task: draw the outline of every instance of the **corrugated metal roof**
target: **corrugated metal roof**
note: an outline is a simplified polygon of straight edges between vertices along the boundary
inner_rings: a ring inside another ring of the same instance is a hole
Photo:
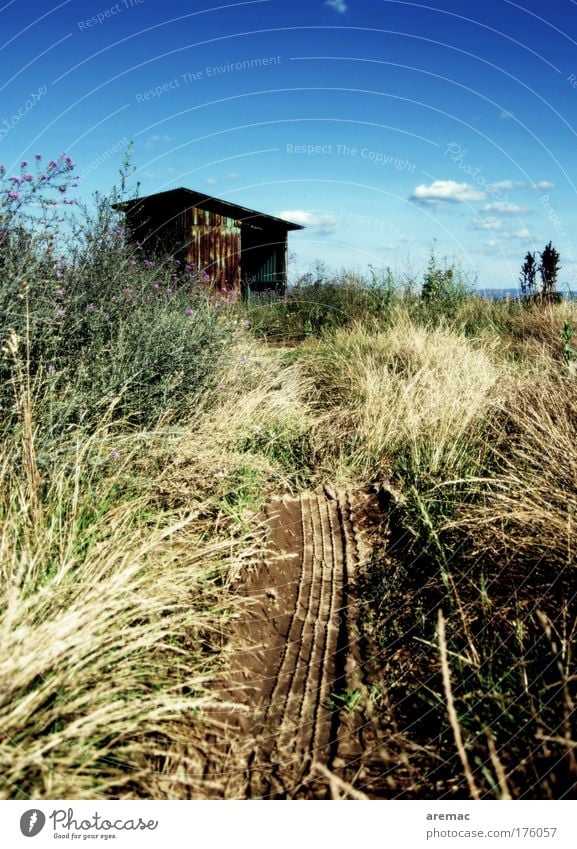
[[[115,208],[125,211],[129,211],[140,205],[144,206],[157,199],[162,202],[173,203],[177,206],[188,207],[198,207],[238,221],[256,226],[266,226],[277,225],[285,230],[297,230],[304,229],[303,226],[220,199],[182,187],[156,193],[115,205]]]

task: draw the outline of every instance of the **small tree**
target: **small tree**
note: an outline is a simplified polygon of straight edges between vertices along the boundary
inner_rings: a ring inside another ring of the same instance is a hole
[[[421,290],[421,300],[426,309],[426,313],[435,320],[443,316],[452,318],[471,292],[470,287],[460,269],[453,264],[449,265],[446,258],[442,267],[438,264],[433,243]]]
[[[541,260],[539,266],[539,270],[541,278],[541,294],[545,296],[549,296],[556,291],[557,279],[560,268],[559,262],[560,256],[556,249],[552,247],[552,243],[550,241],[540,255]]]
[[[537,293],[536,275],[537,271],[537,267],[534,253],[532,254],[528,252],[521,270],[520,284],[522,293],[524,297],[534,297]]]
[[[425,274],[421,292],[421,296],[424,301],[429,301],[442,299],[446,290],[450,288],[453,281],[453,267],[448,267],[445,260],[445,267],[441,268],[438,264],[433,243],[430,254],[428,265]]]

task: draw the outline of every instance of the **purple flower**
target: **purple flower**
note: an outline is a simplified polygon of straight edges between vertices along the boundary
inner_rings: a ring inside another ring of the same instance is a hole
[[[135,259],[131,259],[129,263],[130,268],[131,267],[135,267],[137,265],[137,261]]]
[[[70,156],[66,156],[65,158],[65,162],[66,164],[69,168],[73,168],[75,165],[75,164]]]
[[[152,285],[155,290],[156,290],[160,289],[160,284],[158,283],[153,283]]]
[[[120,452],[117,450],[115,449],[111,451],[110,454],[111,459],[112,459],[116,460],[120,458]]]
[[[10,200],[16,201],[20,200],[20,195],[16,192],[10,191],[6,194]]]
[[[202,276],[203,283],[204,282],[210,282],[210,275],[205,271],[203,271]]]
[[[247,329],[250,327],[250,321],[247,319],[243,319],[241,323],[244,328]]]
[[[65,315],[65,310],[62,308],[57,308],[54,312],[54,318],[57,319],[63,319]]]
[[[33,180],[33,176],[30,174],[25,174],[23,179],[25,180],[23,181],[29,182]]]
[[[57,167],[57,163],[53,160],[51,160],[48,164],[48,166],[47,166],[49,170],[52,170]]]
[[[152,264],[152,262],[148,259],[144,259],[143,264],[146,266],[151,266]]]
[[[24,160],[21,163],[21,167],[24,168],[28,166],[28,161]]]
[[[126,287],[123,291],[124,294],[127,299],[131,299],[133,295],[133,289],[129,287]]]
[[[49,374],[54,374],[56,370],[54,365],[53,364],[49,364],[47,370]]]
[[[220,292],[220,301],[223,303],[235,303],[237,295],[233,288],[229,289],[225,287],[221,287]]]
[[[64,185],[62,185],[58,187],[58,188],[61,193],[65,193],[67,191],[67,187]]]
[[[188,308],[186,311],[186,315],[190,318],[194,317],[195,313],[195,310],[191,308]]]
[[[249,362],[249,358],[248,355],[244,354],[240,357],[240,361],[242,364],[246,364]]]
[[[92,303],[91,303],[86,306],[85,311],[87,313],[92,313],[96,311],[96,306]]]
[[[57,299],[63,299],[65,295],[64,289],[63,288],[60,288],[56,289],[54,294]]]
[[[18,185],[21,183],[21,179],[19,177],[13,176],[15,177],[11,177],[10,180],[14,185]]]
[[[36,161],[38,162],[42,159],[42,155],[38,153],[36,153],[35,156]]]

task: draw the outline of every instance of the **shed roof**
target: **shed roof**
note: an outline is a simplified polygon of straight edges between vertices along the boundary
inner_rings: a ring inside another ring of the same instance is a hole
[[[226,217],[232,218],[261,227],[275,225],[287,230],[297,230],[304,229],[303,226],[217,198],[183,187],[178,188],[152,194],[114,205],[114,208],[127,212],[141,205],[146,205],[157,200],[177,208],[198,207]]]

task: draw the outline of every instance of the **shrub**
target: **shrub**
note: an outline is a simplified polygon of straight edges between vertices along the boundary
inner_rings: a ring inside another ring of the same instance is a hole
[[[471,294],[471,287],[466,281],[461,271],[454,265],[448,265],[446,259],[443,268],[439,265],[433,249],[432,249],[421,292],[421,302],[425,309],[421,311],[425,317],[437,320],[442,316],[450,318],[454,317],[458,310],[466,301]]]
[[[557,279],[560,268],[559,262],[560,256],[556,249],[552,247],[552,243],[548,242],[540,256],[539,272],[541,277],[542,285],[541,290],[543,295],[547,296],[552,294],[556,291]]]
[[[539,255],[541,260],[537,266],[535,259],[535,254],[527,253],[521,272],[520,282],[523,296],[528,299],[552,302],[559,302],[562,296],[556,291],[558,274],[561,268],[559,264],[560,256],[550,241]],[[536,279],[537,271],[540,276],[540,285],[538,286]]]
[[[537,293],[536,277],[537,269],[535,258],[535,253],[532,254],[528,252],[521,270],[521,276],[520,281],[522,294],[526,297],[534,297]]]
[[[115,188],[108,196],[96,196],[93,211],[82,209],[69,223],[74,235],[57,257],[53,240],[46,241],[42,229],[34,231],[27,237],[24,257],[8,250],[3,253],[4,271],[0,300],[0,337],[5,348],[7,339],[14,339],[19,355],[5,353],[0,362],[0,415],[9,422],[14,408],[14,384],[19,367],[37,384],[46,377],[53,402],[58,403],[58,394],[67,387],[66,409],[60,425],[87,419],[104,403],[115,407],[114,414],[139,425],[151,425],[160,415],[187,416],[200,395],[215,382],[231,332],[224,307],[210,304],[196,268],[188,266],[182,270],[178,262],[145,259],[127,240],[122,221],[114,207],[120,196]],[[22,244],[24,236],[13,209],[11,219],[6,218],[9,245]]]
[[[356,275],[343,272],[332,281],[320,280],[314,283],[306,282],[294,286],[283,299],[274,298],[265,303],[259,302],[248,304],[247,317],[254,333],[269,339],[273,338],[300,340],[310,337],[319,337],[324,333],[363,320],[386,320],[395,296],[395,285],[390,271],[381,276],[372,271],[370,280],[366,280]]]

